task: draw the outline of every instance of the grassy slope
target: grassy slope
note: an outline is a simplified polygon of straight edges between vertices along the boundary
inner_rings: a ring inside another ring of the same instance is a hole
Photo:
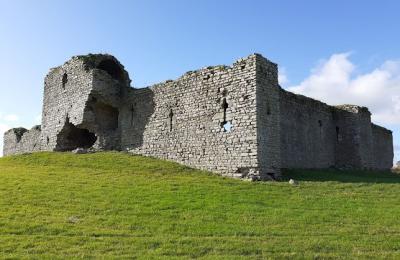
[[[400,176],[380,173],[335,172],[287,172],[289,176],[302,181],[299,186],[291,186],[286,182],[251,183],[216,176],[164,161],[118,153],[102,153],[82,155],[75,155],[68,153],[40,153],[0,159],[0,257],[82,257],[136,256],[160,258],[173,256],[222,258],[275,257],[302,258],[319,257],[385,257],[400,258]]]

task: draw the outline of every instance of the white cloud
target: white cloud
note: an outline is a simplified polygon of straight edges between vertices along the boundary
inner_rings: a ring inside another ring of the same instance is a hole
[[[6,115],[2,117],[3,119],[3,120],[7,121],[14,122],[19,120],[19,117],[17,115],[13,114],[9,114],[7,115]]]
[[[311,75],[298,85],[289,87],[287,90],[300,94],[321,100],[329,104],[335,105],[340,104],[354,104],[368,107],[372,113],[372,120],[377,123],[394,125],[400,123],[400,61],[387,61],[379,67],[368,73],[359,75],[355,75],[354,71],[356,67],[349,59],[350,53],[333,54],[328,60],[320,62],[322,63],[311,71]]]

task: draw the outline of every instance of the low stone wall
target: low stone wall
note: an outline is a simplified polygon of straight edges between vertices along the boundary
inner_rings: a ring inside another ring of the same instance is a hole
[[[4,156],[16,154],[19,154],[40,151],[41,149],[41,144],[40,140],[41,132],[41,126],[35,126],[30,130],[23,128],[15,128],[8,131],[4,134],[4,143],[3,152]]]

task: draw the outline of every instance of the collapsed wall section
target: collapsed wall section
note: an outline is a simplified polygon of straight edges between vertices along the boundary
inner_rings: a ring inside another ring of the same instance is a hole
[[[85,64],[81,60],[73,58],[62,66],[51,69],[45,79],[42,118],[42,150],[50,151],[57,150],[61,151],[68,150],[71,146],[73,136],[63,135],[63,133],[68,133],[67,129],[72,127],[77,128],[83,121],[86,101],[89,97],[90,92],[92,88],[92,76],[85,69]]]
[[[256,81],[256,56],[252,55],[235,63],[232,67],[218,66],[187,73],[176,81],[170,81],[147,88],[129,90],[126,94],[125,105],[121,112],[121,143],[122,149],[133,153],[153,156],[174,161],[198,168],[212,171],[231,176],[247,178],[259,178],[259,167],[257,155],[257,134]]]
[[[128,73],[124,70],[122,66],[112,55],[96,55],[76,56],[62,66],[52,69],[46,77],[45,82],[42,122],[42,150],[70,151],[79,148],[91,148],[95,150],[120,150],[119,116],[122,88],[129,88],[130,81]]]

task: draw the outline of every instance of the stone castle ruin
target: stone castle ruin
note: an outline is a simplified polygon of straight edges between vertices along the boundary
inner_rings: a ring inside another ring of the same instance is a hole
[[[84,56],[76,56],[61,66],[51,69],[45,79],[42,124],[31,129],[17,128],[7,131],[4,136],[4,155],[8,155],[39,151],[71,151],[81,147],[95,151],[106,150],[117,150],[175,161],[190,166],[219,173],[228,176],[255,180],[277,178],[282,168],[324,168],[391,169],[393,162],[393,144],[391,131],[371,123],[371,115],[367,108],[353,105],[331,106],[307,97],[287,92],[279,86],[277,65],[257,54],[238,60],[231,67],[216,66],[188,72],[176,80],[170,80],[145,88],[136,89],[131,87],[129,75],[117,59],[110,55],[91,54]]]

